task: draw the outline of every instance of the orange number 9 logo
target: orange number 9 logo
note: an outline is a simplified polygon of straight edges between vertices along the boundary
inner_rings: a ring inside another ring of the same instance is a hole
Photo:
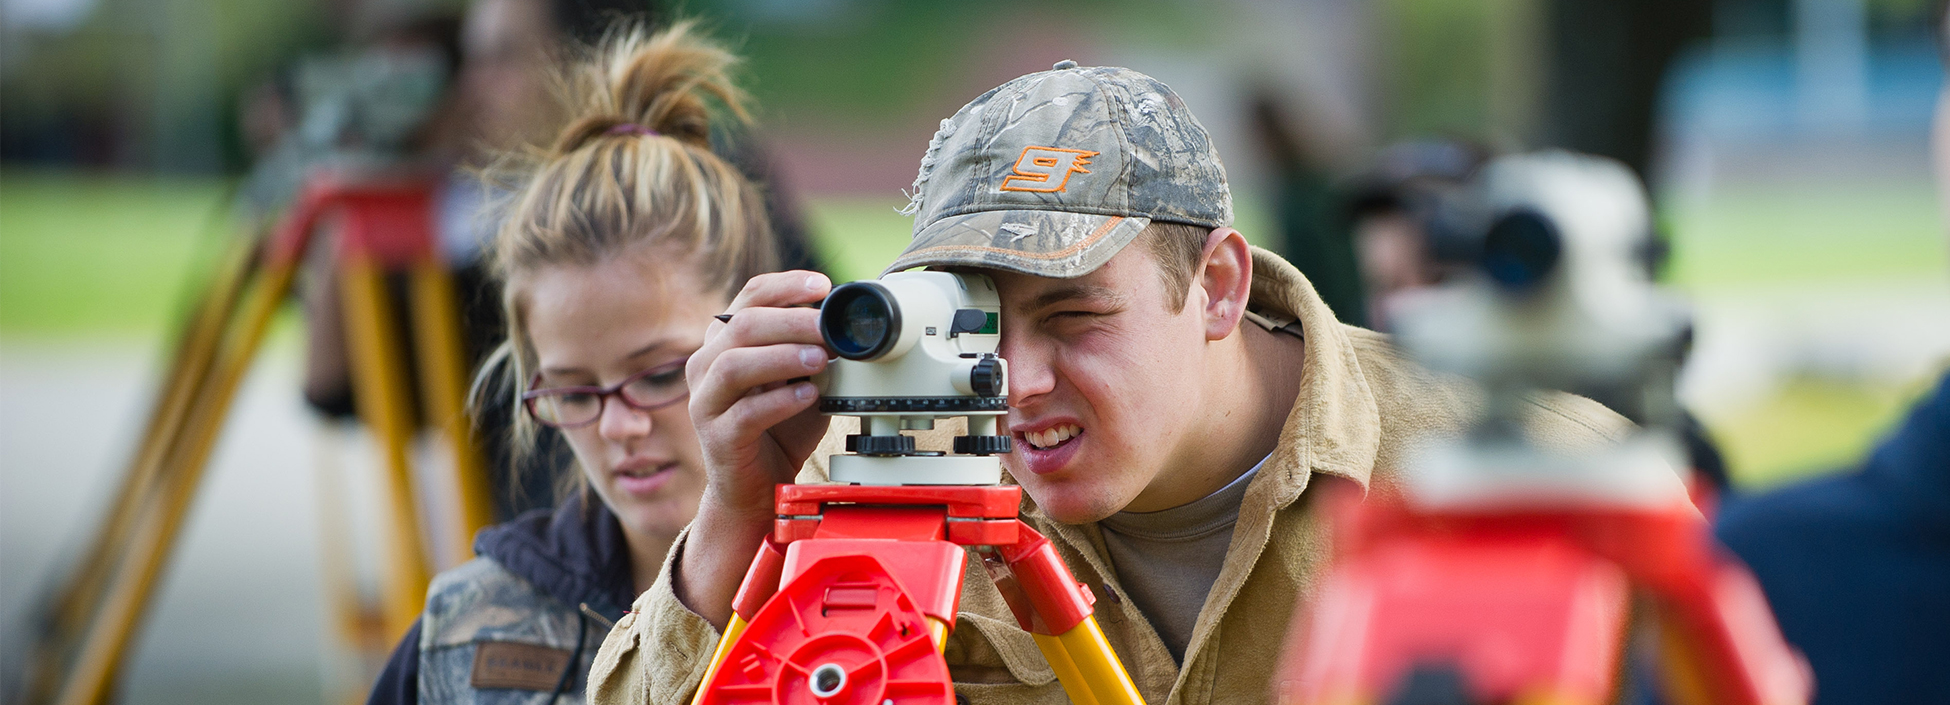
[[[1025,148],[1015,165],[1012,173],[1003,180],[999,190],[1050,193],[1064,191],[1071,173],[1089,173],[1090,159],[1100,153],[1095,151],[1035,146]]]

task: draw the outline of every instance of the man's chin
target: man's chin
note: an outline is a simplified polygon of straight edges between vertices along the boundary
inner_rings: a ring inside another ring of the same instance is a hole
[[[1106,495],[1102,488],[1068,486],[1070,483],[1047,485],[1043,483],[1023,483],[1024,489],[1035,502],[1038,509],[1046,516],[1056,521],[1067,524],[1083,524],[1101,520],[1120,510],[1122,503]]]

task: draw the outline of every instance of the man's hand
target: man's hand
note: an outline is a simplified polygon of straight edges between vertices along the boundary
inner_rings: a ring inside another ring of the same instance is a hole
[[[752,559],[773,523],[775,485],[790,482],[826,432],[828,419],[816,411],[817,390],[804,378],[824,369],[829,358],[817,326],[818,309],[799,307],[820,302],[832,288],[829,278],[815,272],[798,271],[760,275],[751,279],[730,305],[731,321],[710,323],[705,343],[688,361],[686,375],[691,385],[690,413],[701,444],[708,483],[677,570],[674,587],[685,605],[722,628],[731,615],[731,601]]]

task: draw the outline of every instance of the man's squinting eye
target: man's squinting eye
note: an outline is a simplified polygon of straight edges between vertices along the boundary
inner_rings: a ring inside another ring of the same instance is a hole
[[[1044,317],[1044,321],[1049,324],[1062,325],[1072,325],[1085,324],[1101,320],[1116,312],[1112,310],[1072,309],[1065,309],[1052,312]]]

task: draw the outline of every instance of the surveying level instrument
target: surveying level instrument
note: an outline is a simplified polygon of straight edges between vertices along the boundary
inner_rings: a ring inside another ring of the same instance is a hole
[[[1629,700],[1634,667],[1651,667],[1668,701],[1690,705],[1798,705],[1808,702],[1811,677],[1782,638],[1756,581],[1713,538],[1673,467],[1685,467],[1673,427],[1672,380],[1687,322],[1682,309],[1656,292],[1644,256],[1652,242],[1647,202],[1635,176],[1615,162],[1559,152],[1503,158],[1484,168],[1456,214],[1477,256],[1473,279],[1402,305],[1400,342],[1433,368],[1473,376],[1487,391],[1486,411],[1464,440],[1428,443],[1408,462],[1403,497],[1395,502],[1341,498],[1335,566],[1293,626],[1273,694],[1288,705],[1347,705],[1424,703],[1593,705]],[[1524,438],[1521,421],[1545,389],[1570,389],[1605,400],[1644,427],[1608,448],[1581,452],[1544,448]]]
[[[381,604],[375,611],[362,605],[349,566],[327,565],[339,583],[331,591],[344,633],[364,650],[383,654],[419,615],[431,571],[422,533],[451,535],[452,545],[441,548],[455,557],[468,555],[472,534],[492,521],[490,494],[463,404],[466,375],[454,290],[432,236],[434,179],[415,174],[320,171],[310,181],[267,240],[241,240],[197,302],[178,341],[137,450],[122,479],[100,531],[44,616],[43,630],[27,668],[26,702],[95,705],[106,702],[192,503],[232,401],[278,309],[286,299],[315,231],[333,226],[358,412],[382,451],[385,473],[383,511],[390,554],[382,579]],[[428,532],[416,505],[409,451],[416,425],[398,322],[385,286],[387,273],[408,272],[422,405],[428,422],[437,426],[448,449],[459,494],[436,502],[459,508],[460,525],[449,532]]]
[[[734,611],[695,698],[697,705],[744,703],[847,705],[953,704],[955,698],[942,650],[955,621],[968,547],[976,551],[1024,630],[1031,632],[1073,702],[1107,705],[1143,702],[1093,617],[1094,595],[1067,570],[1048,540],[1019,519],[1020,487],[1002,485],[998,454],[1011,451],[1011,438],[999,432],[997,418],[1006,413],[1007,365],[998,357],[1000,302],[992,281],[984,275],[925,271],[898,273],[836,287],[821,306],[819,325],[828,348],[839,357],[818,378],[821,413],[861,418],[861,433],[847,437],[845,453],[831,457],[831,484],[777,486],[775,524],[734,598]],[[953,452],[922,451],[900,430],[926,430],[948,417],[966,417],[968,433],[953,439]]]

